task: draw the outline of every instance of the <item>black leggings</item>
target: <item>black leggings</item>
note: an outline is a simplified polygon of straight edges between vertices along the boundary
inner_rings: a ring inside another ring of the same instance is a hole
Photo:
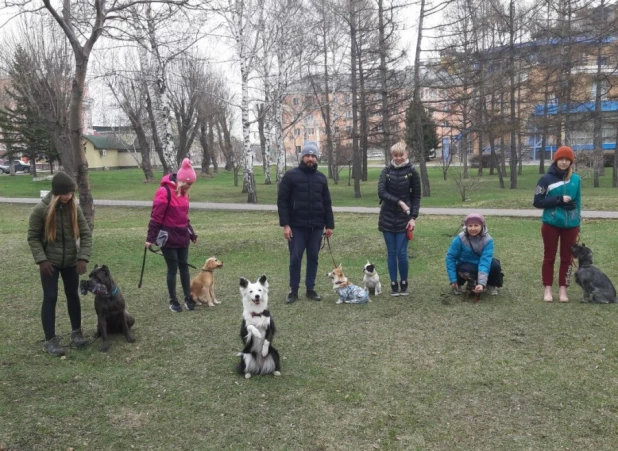
[[[180,271],[180,278],[185,300],[190,299],[190,277],[189,268],[187,264],[188,258],[188,248],[169,248],[163,247],[161,250],[165,258],[167,265],[167,284],[170,301],[177,301],[176,292],[176,275],[179,269]]]
[[[55,337],[55,322],[56,316],[55,312],[58,296],[58,280],[61,275],[67,300],[68,313],[73,331],[81,327],[81,307],[78,289],[79,289],[79,276],[76,270],[76,266],[61,268],[53,267],[53,275],[41,274],[41,281],[43,289],[43,300],[41,312],[41,318],[46,341]]]

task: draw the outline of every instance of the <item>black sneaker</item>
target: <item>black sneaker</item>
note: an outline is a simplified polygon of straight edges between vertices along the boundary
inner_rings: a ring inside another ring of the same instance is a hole
[[[402,280],[400,283],[400,290],[399,295],[401,296],[405,296],[409,295],[408,288],[408,283],[406,280]]]
[[[182,309],[178,301],[172,300],[174,301],[170,301],[169,308],[172,311],[178,313],[182,312]]]
[[[285,303],[290,304],[296,302],[298,299],[298,292],[297,290],[293,290],[287,295]]]
[[[53,337],[52,339],[45,341],[44,346],[46,351],[50,354],[56,356],[64,356],[65,354],[64,348],[59,344],[59,341],[57,337]]]
[[[81,328],[79,329],[73,330],[71,333],[71,341],[74,346],[79,348],[87,344],[89,342],[83,336]]]
[[[399,289],[398,284],[396,281],[392,281],[394,282],[391,282],[391,296],[399,296]]]
[[[316,291],[312,289],[308,289],[306,292],[306,297],[311,300],[316,301],[321,301],[321,297],[318,295]]]
[[[190,298],[186,298],[184,304],[186,309],[192,311],[196,307],[196,303]]]

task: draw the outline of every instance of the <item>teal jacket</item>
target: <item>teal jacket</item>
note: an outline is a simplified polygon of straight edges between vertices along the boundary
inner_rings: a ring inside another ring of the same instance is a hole
[[[579,227],[581,222],[581,178],[576,174],[572,174],[570,180],[566,180],[566,171],[562,171],[554,164],[551,165],[546,174],[541,177],[536,186],[533,203],[534,207],[543,209],[542,222],[558,228],[570,228]],[[563,196],[569,195],[573,201],[567,203],[563,202]]]
[[[92,242],[92,234],[81,208],[77,205],[77,216],[80,233],[79,241],[73,237],[70,218],[65,210],[66,206],[58,202],[56,214],[56,241],[46,241],[44,231],[47,212],[53,193],[49,193],[41,202],[34,207],[30,216],[27,239],[36,264],[46,260],[56,267],[61,268],[75,266],[78,260],[90,261]]]

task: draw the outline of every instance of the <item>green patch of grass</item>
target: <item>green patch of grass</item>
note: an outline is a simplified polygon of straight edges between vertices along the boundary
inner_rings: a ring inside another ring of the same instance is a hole
[[[618,402],[615,395],[618,375],[617,307],[578,304],[582,290],[573,285],[568,304],[542,302],[540,222],[535,219],[489,218],[489,226],[507,278],[499,297],[484,297],[475,305],[450,293],[442,260],[459,221],[445,217],[420,217],[410,249],[411,296],[391,298],[387,293],[362,306],[337,305],[326,273],[332,264],[328,255],[322,254],[316,289],[325,299],[318,303],[302,299],[292,306],[283,303],[288,289],[288,253],[274,212],[193,211],[190,216],[200,238],[189,254],[195,266],[215,254],[226,264],[216,275],[216,294],[222,305],[173,315],[167,308],[164,258],[148,254],[143,287],[137,289],[149,209],[98,208],[92,264],[108,264],[136,320],[134,345],[114,335],[109,353],[99,353],[100,340],[82,350],[69,349],[64,360],[44,354],[40,321],[41,287],[25,238],[29,206],[4,205],[0,225],[0,238],[5,247],[0,257],[0,285],[4,293],[0,347],[0,447],[11,449],[134,449],[412,450],[481,450],[544,449],[613,450],[618,432]],[[270,308],[279,330],[274,343],[282,355],[282,377],[242,378],[234,370],[241,344],[239,333],[241,314],[238,284],[240,276],[254,280],[264,273],[270,278]],[[383,281],[387,281],[384,244],[374,215],[337,214],[332,253],[354,283],[361,284],[363,263],[374,260]],[[585,221],[581,239],[595,251],[595,260],[616,282],[618,270],[614,264],[616,221]],[[62,293],[57,306],[57,332],[67,344],[70,326]],[[96,323],[92,297],[82,297],[83,325],[90,336]]]
[[[428,172],[430,182],[431,196],[422,198],[422,206],[429,207],[509,208],[520,209],[532,208],[532,202],[535,185],[540,177],[537,166],[523,166],[523,173],[518,179],[517,188],[511,190],[508,179],[505,179],[506,188],[500,189],[498,175],[490,175],[486,168],[482,177],[484,182],[477,188],[469,191],[465,202],[461,201],[456,185],[450,177],[444,180],[441,168],[430,165]],[[162,174],[154,173],[157,184],[144,182],[143,172],[136,169],[111,171],[90,171],[91,191],[94,199],[129,200],[151,200]],[[241,186],[234,186],[233,176],[231,172],[222,171],[211,178],[199,177],[197,183],[192,187],[191,195],[192,201],[213,202],[246,203],[247,195],[241,192]],[[333,204],[337,206],[352,206],[375,207],[379,205],[377,194],[377,183],[381,168],[371,166],[368,170],[368,181],[361,183],[361,198],[355,198],[353,186],[349,184],[347,173],[343,170],[339,183],[335,185],[331,179],[329,183]],[[607,169],[605,176],[600,177],[600,188],[593,188],[593,180],[589,173],[583,173],[582,193],[584,210],[618,210],[618,197],[615,190],[611,186],[611,170]],[[33,182],[31,176],[0,176],[0,197],[39,197],[40,190],[50,190],[50,181],[41,181]],[[263,204],[276,204],[277,184],[265,185],[262,167],[255,167],[258,203]],[[477,169],[469,169],[470,177],[476,177]],[[274,178],[274,167],[272,173]]]

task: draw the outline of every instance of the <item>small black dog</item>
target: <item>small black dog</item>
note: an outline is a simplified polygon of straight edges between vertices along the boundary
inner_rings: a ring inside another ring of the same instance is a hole
[[[80,291],[84,295],[91,291],[95,296],[95,310],[97,314],[97,329],[95,337],[102,336],[103,344],[100,351],[105,352],[109,350],[110,344],[108,338],[108,333],[123,333],[127,342],[131,343],[136,342],[130,332],[130,328],[134,325],[135,321],[125,308],[125,300],[120,290],[112,278],[109,269],[106,265],[100,266],[96,265],[89,275],[89,279],[80,282]]]
[[[575,244],[571,249],[574,255],[578,260],[578,268],[575,274],[576,283],[584,290],[582,303],[600,303],[604,304],[611,303],[617,303],[616,290],[611,281],[606,274],[602,272],[600,268],[593,264],[593,253],[591,249],[585,246],[585,244],[579,245]]]
[[[473,303],[477,303],[480,299],[481,293],[477,293],[473,290],[476,288],[477,282],[473,275],[467,272],[459,271],[458,274],[459,278],[464,279],[465,283],[461,288],[462,292],[468,295],[473,301]]]

